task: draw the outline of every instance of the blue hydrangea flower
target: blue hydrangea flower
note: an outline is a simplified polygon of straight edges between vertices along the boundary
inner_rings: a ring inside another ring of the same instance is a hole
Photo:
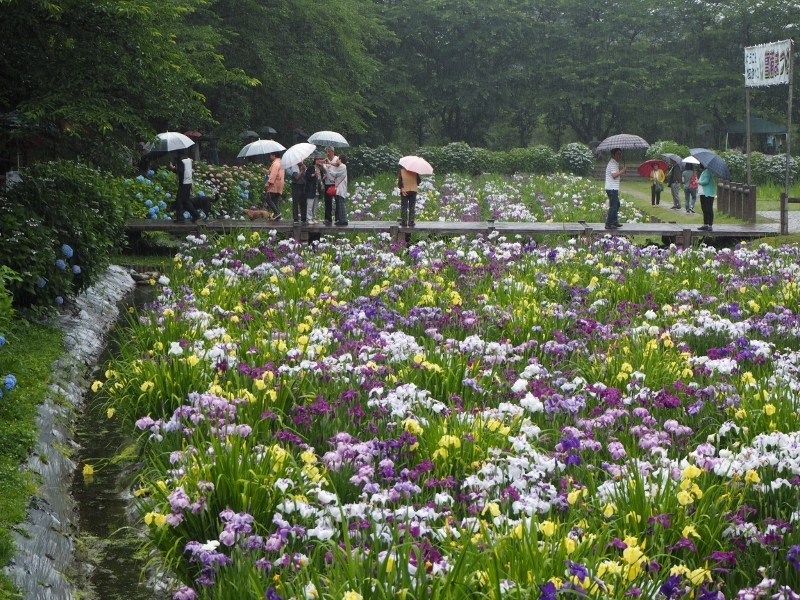
[[[3,384],[4,388],[9,391],[13,390],[17,383],[16,377],[12,374],[9,374],[4,377]]]
[[[188,211],[184,211],[183,216],[185,218],[190,218],[191,216],[189,212]]]
[[[162,201],[159,201],[158,205],[161,209],[165,209],[166,207],[166,202]],[[169,194],[167,194],[167,197],[169,197]]]
[[[58,269],[63,270],[65,269],[66,265],[65,261],[61,259],[59,259],[55,261],[55,265]]]
[[[201,191],[198,192],[198,196],[203,197],[205,196],[205,192],[201,190]]]
[[[146,179],[145,182],[148,185],[152,185],[152,181],[148,179]]]
[[[135,178],[139,181],[144,181],[145,177],[143,175],[139,175]]]
[[[62,245],[61,250],[63,254],[66,258],[71,258],[73,255],[73,250],[69,245],[66,244]]]
[[[148,170],[147,173],[148,177],[150,177],[154,175],[154,171],[151,169],[152,170]]]
[[[58,295],[55,299],[56,303],[59,305],[63,304],[64,300],[63,301],[63,297],[59,296]]]
[[[154,188],[156,192],[160,192],[161,191],[161,187],[159,186],[157,186]]]
[[[0,335],[0,347],[2,347],[5,345],[6,341],[4,337],[5,336]]]
[[[78,265],[74,265],[72,268],[73,275],[74,274],[80,274],[81,272],[81,267]]]
[[[155,208],[151,208],[147,210],[148,214],[151,218],[154,218],[156,214],[156,212]]]
[[[37,281],[36,283],[37,287],[42,288],[46,285],[46,281],[44,278],[40,277]]]
[[[167,198],[171,198],[172,197],[171,192],[170,194],[169,192],[165,194],[166,199]]]
[[[153,204],[152,200],[149,199],[144,202],[146,203],[144,203],[146,207],[151,207]]]
[[[142,195],[141,193],[136,193],[135,197],[138,199],[141,199]]]

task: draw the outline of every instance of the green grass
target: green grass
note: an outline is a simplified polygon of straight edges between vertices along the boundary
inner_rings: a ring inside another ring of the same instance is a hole
[[[671,192],[667,189],[662,192],[660,206],[652,207],[650,199],[650,183],[646,180],[624,180],[621,185],[620,192],[621,198],[633,203],[640,211],[654,216],[666,222],[675,222],[679,224],[702,224],[702,216],[699,206],[699,197],[695,206],[696,214],[688,214],[683,210],[671,210],[672,200]],[[779,200],[771,201],[762,200],[760,196],[762,188],[760,186],[757,191],[757,210],[779,210]],[[741,220],[727,215],[715,210],[714,215],[715,224],[742,224]],[[775,222],[757,215],[756,223],[771,223]],[[800,204],[789,204],[789,210],[800,210]],[[683,191],[680,195],[682,207],[684,200]],[[799,186],[795,193],[800,194]]]
[[[45,398],[50,380],[52,363],[62,352],[63,336],[61,331],[52,327],[32,324],[19,318],[12,325],[7,337],[7,342],[0,350],[0,363],[17,377],[17,387],[0,398],[0,482],[0,567],[5,566],[15,550],[10,530],[25,519],[29,498],[35,490],[34,482],[28,473],[18,468],[33,450],[38,436],[36,421],[37,407]],[[0,599],[15,598],[14,587],[6,576],[0,574]]]

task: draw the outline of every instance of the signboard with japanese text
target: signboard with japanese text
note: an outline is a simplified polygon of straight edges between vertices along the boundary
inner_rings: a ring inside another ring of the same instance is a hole
[[[745,47],[745,87],[762,87],[789,83],[790,71],[790,63],[792,52],[792,39],[757,46]]]

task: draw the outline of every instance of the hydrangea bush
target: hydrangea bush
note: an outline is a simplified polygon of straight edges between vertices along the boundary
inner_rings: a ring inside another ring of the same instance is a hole
[[[558,161],[561,169],[565,172],[585,176],[590,174],[594,166],[594,157],[589,147],[581,143],[570,143],[565,145],[559,150],[558,157]]]
[[[0,195],[0,263],[14,270],[20,277],[7,283],[16,304],[22,306],[54,306],[79,293],[98,280],[108,266],[111,256],[119,251],[124,241],[123,229],[126,218],[131,216],[128,203],[120,195],[112,177],[83,164],[65,161],[41,163],[22,171],[22,181]]]
[[[479,235],[427,240],[399,249],[387,235],[326,239],[310,247],[256,231],[216,237],[189,236],[160,285],[156,300],[137,314],[103,385],[110,409],[139,433],[145,468],[135,489],[151,548],[180,580],[173,598],[327,598],[614,598],[795,598],[800,587],[800,424],[798,416],[800,329],[796,312],[800,253],[796,247],[742,246],[725,250],[639,247],[611,235],[537,242],[527,238]],[[443,218],[468,216],[483,206],[514,207],[523,178],[486,180],[480,191],[467,192],[462,178],[449,178],[427,198],[436,198]],[[553,205],[577,201],[569,192]],[[363,193],[391,197],[388,189]],[[585,194],[603,196],[598,185]]]

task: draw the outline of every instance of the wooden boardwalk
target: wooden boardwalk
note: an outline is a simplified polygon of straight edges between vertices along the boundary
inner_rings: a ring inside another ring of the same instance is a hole
[[[620,229],[606,230],[603,224],[579,222],[569,223],[493,222],[489,221],[469,222],[418,221],[414,227],[400,227],[396,221],[351,221],[345,226],[319,224],[295,225],[290,221],[282,221],[213,219],[203,221],[180,223],[168,220],[136,219],[127,222],[126,229],[129,234],[135,236],[147,231],[162,231],[179,234],[206,232],[228,233],[234,231],[277,231],[302,242],[317,238],[321,235],[332,235],[362,233],[389,233],[395,241],[412,234],[450,235],[487,234],[495,232],[505,236],[521,235],[526,236],[559,235],[588,237],[609,234],[620,236],[644,236],[656,239],[670,238],[680,245],[689,246],[698,238],[733,238],[739,240],[779,235],[779,224],[732,225],[728,224],[715,225],[712,232],[700,231],[696,225],[669,223],[625,223]]]

